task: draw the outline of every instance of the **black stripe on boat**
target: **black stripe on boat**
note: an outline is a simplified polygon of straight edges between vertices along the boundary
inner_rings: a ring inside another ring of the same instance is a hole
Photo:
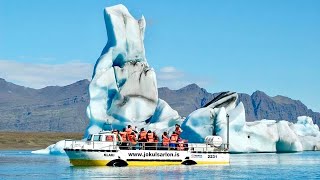
[[[127,159],[128,163],[130,161],[144,161],[144,162],[148,161],[152,161],[155,162],[153,161],[160,162],[182,162],[182,160],[173,160],[167,159],[169,160],[161,159],[162,160],[158,159]]]
[[[229,152],[224,152],[220,151],[212,152],[198,151],[191,151],[191,153],[204,154],[229,154]]]

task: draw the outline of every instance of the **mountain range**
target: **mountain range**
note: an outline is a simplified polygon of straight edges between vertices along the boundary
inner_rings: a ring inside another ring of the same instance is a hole
[[[89,121],[86,115],[86,107],[89,103],[89,98],[88,87],[90,82],[87,80],[82,80],[66,86],[50,86],[40,89],[29,88],[17,85],[0,78],[0,131],[30,131],[61,132],[84,132]],[[251,121],[263,119],[284,120],[295,122],[298,116],[305,115],[312,117],[315,122],[319,125],[320,121],[320,113],[314,112],[298,100],[294,100],[287,97],[281,96],[270,97],[261,91],[257,91],[250,95],[239,92],[239,101],[243,102],[246,110],[246,117],[247,121]],[[195,84],[191,84],[178,90],[172,90],[166,87],[158,88],[159,97],[167,102],[174,109],[178,111],[181,116],[186,116],[196,109],[200,108],[220,93],[209,93],[204,89]]]

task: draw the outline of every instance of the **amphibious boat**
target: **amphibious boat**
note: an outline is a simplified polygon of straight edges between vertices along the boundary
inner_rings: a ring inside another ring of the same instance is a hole
[[[220,136],[207,136],[204,143],[185,143],[179,148],[174,148],[167,146],[162,146],[161,143],[148,143],[140,142],[134,146],[128,142],[129,143],[118,142],[115,134],[110,131],[103,131],[96,134],[89,134],[86,140],[66,140],[64,149],[69,158],[71,164],[75,166],[115,166],[119,167],[124,166],[150,166],[173,165],[211,165],[209,164],[218,165],[229,165],[229,157],[228,144],[223,144]]]

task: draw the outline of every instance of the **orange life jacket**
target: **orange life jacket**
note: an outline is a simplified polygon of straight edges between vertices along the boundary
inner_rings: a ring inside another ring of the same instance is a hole
[[[147,132],[145,131],[141,131],[140,133],[139,140],[146,140],[147,138]]]
[[[136,145],[137,143],[135,137],[135,135],[130,134],[128,137],[128,139],[131,143],[132,145]]]
[[[122,139],[122,143],[123,142],[129,141],[127,139],[127,132],[120,132],[120,135]]]
[[[167,136],[163,135],[162,136],[162,142],[163,146],[168,146],[170,141],[170,140]]]
[[[176,143],[178,139],[178,135],[176,134],[172,134],[170,138],[170,143]]]
[[[106,137],[106,141],[112,142],[113,140],[113,136],[111,135],[107,135]]]
[[[152,133],[147,133],[147,136],[148,140],[147,138],[148,142],[154,142],[154,134]]]

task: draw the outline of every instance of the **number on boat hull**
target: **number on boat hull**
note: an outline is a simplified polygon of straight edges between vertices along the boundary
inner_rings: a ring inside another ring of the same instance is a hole
[[[208,155],[208,158],[217,158],[217,155]]]

